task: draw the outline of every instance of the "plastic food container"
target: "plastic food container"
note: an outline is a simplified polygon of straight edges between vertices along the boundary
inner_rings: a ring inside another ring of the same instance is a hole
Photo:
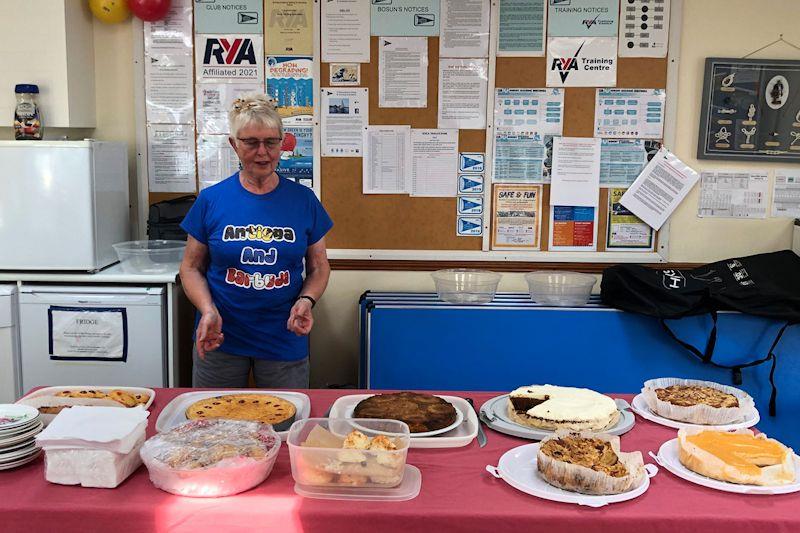
[[[386,488],[395,487],[403,481],[410,436],[408,425],[397,420],[371,419],[310,418],[295,422],[289,432],[287,443],[289,447],[291,468],[294,479],[300,486]],[[361,433],[358,444],[367,448],[344,448],[343,443],[354,430]],[[389,439],[396,447],[394,450],[382,449],[381,443]]]
[[[528,284],[530,296],[537,303],[556,306],[581,306],[586,304],[590,298],[592,289],[596,282],[596,276],[576,272],[558,271],[537,271],[528,273],[524,276]]]
[[[112,245],[115,250],[124,271],[133,274],[159,274],[177,270],[182,260],[186,245],[185,241],[169,240],[138,240],[118,243]]]
[[[439,298],[444,301],[456,304],[473,304],[488,303],[493,299],[502,275],[497,273],[489,271],[469,269],[446,269],[433,272],[431,275],[434,281]]]
[[[146,441],[140,452],[143,461],[148,469],[151,481],[158,488],[174,494],[197,497],[218,497],[236,494],[254,487],[263,482],[272,471],[282,441],[269,424],[239,420],[213,419],[209,420],[192,420],[163,433],[158,434]]]

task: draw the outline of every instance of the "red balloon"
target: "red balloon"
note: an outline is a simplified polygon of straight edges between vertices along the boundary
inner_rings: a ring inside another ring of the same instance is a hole
[[[281,151],[293,151],[297,145],[297,141],[295,135],[287,132],[285,134],[281,148]]]
[[[137,17],[145,21],[151,22],[161,20],[168,14],[171,4],[171,0],[128,0],[129,10]]]

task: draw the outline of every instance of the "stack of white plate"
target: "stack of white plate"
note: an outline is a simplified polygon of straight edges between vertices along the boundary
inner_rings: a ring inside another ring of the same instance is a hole
[[[6,470],[18,467],[34,460],[41,454],[41,449],[37,447],[35,440],[37,434],[44,428],[37,409],[29,406],[16,404],[0,404],[0,470]]]

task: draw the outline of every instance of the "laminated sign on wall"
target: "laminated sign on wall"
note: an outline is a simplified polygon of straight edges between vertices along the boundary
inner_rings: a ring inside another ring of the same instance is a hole
[[[218,81],[263,82],[264,78],[263,71],[264,62],[263,45],[263,37],[251,34],[242,35],[197,35],[195,52],[196,56],[196,77],[198,82]]]
[[[613,37],[587,37],[583,38],[563,37],[548,38],[547,57],[547,72],[546,83],[548,87],[597,87],[601,86],[610,87],[616,86],[617,54],[617,39]]]
[[[61,360],[126,361],[128,344],[127,325],[127,313],[125,308],[93,308],[50,306],[48,310],[49,348],[50,359]]]

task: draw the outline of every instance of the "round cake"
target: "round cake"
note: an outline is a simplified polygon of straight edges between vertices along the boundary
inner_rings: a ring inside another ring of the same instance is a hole
[[[374,395],[363,400],[356,405],[353,415],[356,418],[392,419],[404,422],[408,425],[411,433],[419,433],[438,430],[450,426],[455,422],[457,417],[455,407],[451,404],[439,397],[427,394],[407,392]]]
[[[531,385],[516,389],[509,394],[508,413],[511,419],[520,424],[546,430],[568,429],[576,431],[607,429],[619,421],[619,411],[614,400],[609,397],[589,389],[546,385]]]
[[[214,419],[219,418],[239,420],[247,420],[271,424],[276,431],[281,431],[288,428],[295,419],[296,409],[293,403],[284,399],[271,395],[251,393],[252,394],[235,394],[210,397],[195,402],[187,408],[185,415],[187,419]]]

